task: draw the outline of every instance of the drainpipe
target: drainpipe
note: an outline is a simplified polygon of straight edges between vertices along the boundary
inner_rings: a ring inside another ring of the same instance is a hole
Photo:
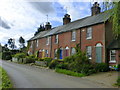
[[[81,45],[82,42],[81,40],[82,34],[82,32],[80,28],[80,50],[81,48],[82,43]]]
[[[51,39],[50,48],[50,56],[52,59],[51,55],[52,57],[52,37],[51,35]]]

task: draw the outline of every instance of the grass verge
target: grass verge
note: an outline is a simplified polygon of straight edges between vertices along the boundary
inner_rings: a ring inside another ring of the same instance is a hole
[[[64,69],[60,69],[56,68],[55,71],[59,73],[61,73],[72,76],[80,77],[87,76],[84,74],[75,72],[68,70]]]
[[[13,86],[5,70],[1,67],[0,68],[0,79],[1,77],[0,89],[3,88],[1,89],[6,88],[12,88]]]

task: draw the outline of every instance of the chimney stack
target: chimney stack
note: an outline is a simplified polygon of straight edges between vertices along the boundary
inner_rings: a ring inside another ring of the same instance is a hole
[[[71,22],[71,19],[69,14],[65,14],[63,20],[63,25],[67,24]]]
[[[100,8],[98,3],[96,1],[91,8],[91,12],[92,16],[95,15],[99,14],[101,12],[101,8]]]
[[[52,28],[52,25],[51,27],[50,22],[46,22],[45,29],[46,30],[48,30]]]

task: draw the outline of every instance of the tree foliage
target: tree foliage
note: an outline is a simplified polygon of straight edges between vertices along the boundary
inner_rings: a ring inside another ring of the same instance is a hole
[[[40,25],[40,26],[37,30],[34,35],[36,35],[40,32],[45,30],[45,29],[44,25]]]
[[[20,48],[24,48],[25,47],[24,43],[25,45],[25,40],[22,36],[19,38]]]
[[[104,3],[103,8],[106,10],[112,11],[112,15],[113,27],[113,32],[116,39],[118,39],[119,38],[120,40],[120,1],[118,2],[110,2],[110,0],[107,0],[107,2],[102,2]],[[109,10],[110,9],[112,10]]]
[[[9,40],[8,38],[8,43],[9,47],[13,50],[16,48],[15,41],[14,39],[10,38]]]

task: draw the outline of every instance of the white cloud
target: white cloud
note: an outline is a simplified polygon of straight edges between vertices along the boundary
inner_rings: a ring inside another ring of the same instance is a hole
[[[0,5],[0,15],[3,19],[5,21],[6,19],[7,24],[10,25],[11,28],[9,29],[7,29],[0,27],[0,44],[1,42],[3,46],[6,43],[9,38],[14,38],[16,40],[16,44],[18,47],[18,40],[21,35],[26,41],[30,39],[32,37],[39,26],[41,24],[45,23],[47,21],[46,16],[47,13],[49,16],[49,21],[56,21],[61,23],[62,21],[62,17],[64,16],[58,17],[57,14],[54,9],[52,2],[48,2],[40,4],[40,2],[38,3],[32,3],[32,1],[30,2],[22,2],[25,0],[1,0]],[[84,16],[83,12],[82,12],[85,8],[79,6],[79,8],[74,6],[73,3],[69,2],[63,2],[63,0],[58,0],[57,2],[62,6],[63,6],[65,10],[65,8],[68,7],[68,14],[70,14],[73,21],[74,20],[81,18],[83,16]],[[59,9],[58,10],[59,12]]]

